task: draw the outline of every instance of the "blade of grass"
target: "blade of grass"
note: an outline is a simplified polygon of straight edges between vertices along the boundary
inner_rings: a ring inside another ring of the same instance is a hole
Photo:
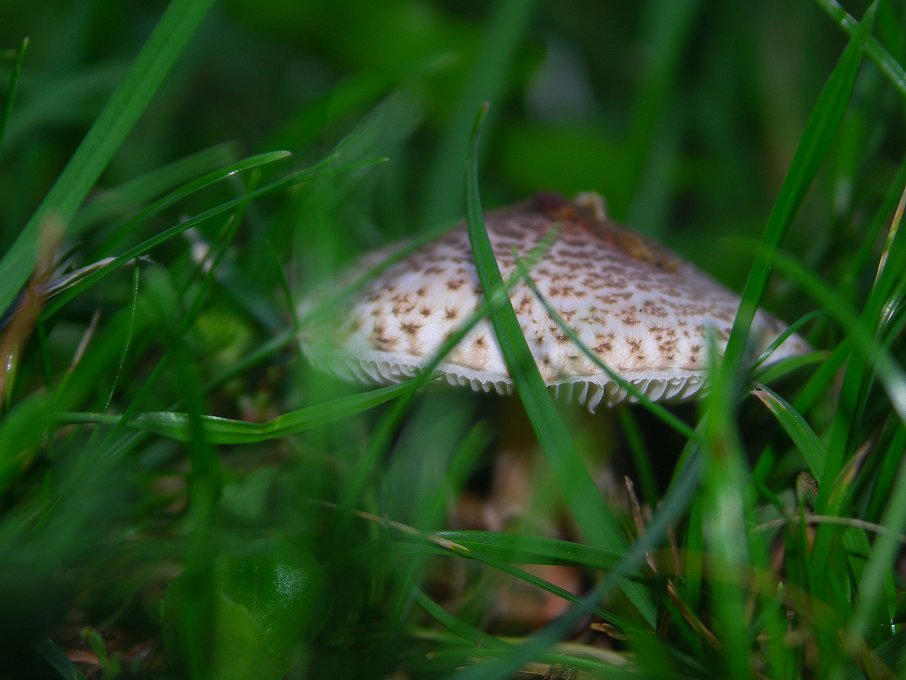
[[[836,346],[814,372],[802,388],[794,401],[794,408],[799,412],[804,413],[809,412],[818,400],[827,393],[829,387],[836,377],[840,369],[846,362],[852,352],[850,341],[845,340]],[[765,376],[769,373],[759,371],[757,376],[760,381],[767,382]]]
[[[762,239],[763,243],[775,247],[781,243],[793,220],[832,142],[851,95],[877,4],[876,0],[870,6],[857,30],[853,34],[820,94],[801,137],[788,171],[768,219]],[[740,306],[727,343],[723,363],[729,368],[721,372],[725,379],[738,381],[750,327],[767,283],[771,268],[769,261],[759,258],[752,265],[741,299]]]
[[[97,64],[85,65],[78,70],[52,78],[26,99],[21,100],[16,107],[16,115],[11,118],[6,133],[6,143],[0,150],[0,157],[8,158],[13,151],[21,150],[41,132],[49,127],[71,124],[80,127],[99,110],[101,102],[122,82],[128,67],[127,60],[114,59]]]
[[[873,36],[867,36],[865,42],[865,49],[867,53],[901,95],[906,99],[906,71]],[[859,22],[845,11],[835,0],[815,0],[818,5],[845,31],[851,36],[855,36],[860,27]]]
[[[543,656],[545,651],[566,635],[570,629],[598,603],[605,600],[619,587],[623,580],[630,577],[645,563],[646,557],[664,538],[670,526],[676,524],[680,515],[691,502],[701,476],[701,458],[697,455],[690,457],[656,511],[644,534],[627,550],[612,571],[596,585],[567,613],[517,646],[504,657],[484,665],[467,668],[455,675],[458,680],[489,680],[510,676],[525,663]]]
[[[875,255],[879,235],[888,221],[891,214],[895,213],[902,202],[902,188],[906,186],[906,157],[901,162],[884,195],[884,199],[879,203],[865,231],[865,235],[858,249],[848,260],[849,267],[841,281],[840,289],[851,304],[857,299],[857,293],[861,277]]]
[[[506,649],[511,646],[502,642],[496,636],[490,635],[452,615],[418,588],[413,587],[411,595],[414,601],[429,615],[454,634],[465,640],[478,644],[496,649]]]
[[[820,484],[826,458],[826,451],[824,446],[804,417],[779,395],[768,387],[758,384],[752,392],[768,409],[775,417],[787,433],[794,444],[805,460],[812,475]]]
[[[790,337],[796,333],[801,333],[805,325],[814,320],[822,316],[821,310],[813,310],[795,321],[773,340],[755,360],[753,363],[753,370],[758,370],[769,357]]]
[[[515,567],[507,562],[471,555],[469,557],[485,564],[489,567],[499,572],[534,586],[540,590],[550,593],[573,604],[578,604],[581,598],[562,588],[521,568]],[[630,628],[629,624],[602,607],[594,606],[590,613],[595,616],[615,626],[622,631]]]
[[[629,407],[617,407],[616,413],[634,464],[641,488],[644,501],[653,507],[657,504],[658,496],[657,485],[650,454],[646,446],[642,432]]]
[[[885,429],[891,431],[890,435],[883,434],[878,438],[878,442],[886,442],[886,447],[883,443],[878,446],[878,451],[885,451],[879,455],[880,461],[877,472],[874,478],[875,490],[871,497],[865,515],[869,520],[878,521],[891,496],[900,465],[904,449],[895,445],[896,441],[903,426],[891,413]]]
[[[619,522],[605,502],[588,472],[563,421],[558,414],[519,325],[509,297],[505,297],[500,305],[491,309],[491,321],[508,370],[541,447],[560,485],[566,501],[588,541],[618,553],[626,547],[626,539]],[[503,280],[485,228],[479,196],[477,165],[479,133],[488,108],[486,103],[476,117],[469,148],[466,179],[466,205],[468,232],[478,276],[485,295],[503,288]],[[648,594],[635,584],[625,584],[624,590],[650,626],[654,626],[656,613]]]
[[[16,55],[8,83],[4,100],[2,112],[0,112],[0,146],[2,146],[7,126],[11,117],[20,74],[22,65],[29,42],[29,38],[25,37],[22,41]]]
[[[187,627],[184,633],[189,641],[185,646],[186,662],[190,678],[197,680],[208,678],[214,655],[220,652],[210,643],[215,627],[216,603],[214,585],[214,561],[221,531],[221,507],[218,502],[222,487],[223,477],[219,455],[208,438],[203,417],[204,399],[199,389],[200,381],[185,346],[181,321],[172,309],[164,309],[165,300],[157,300],[163,328],[168,336],[167,353],[173,357],[172,364],[179,383],[182,387],[188,406],[186,417],[189,434],[186,447],[190,466],[188,506],[189,537],[183,578],[192,584],[183,617]]]
[[[402,383],[364,393],[352,395],[283,414],[265,423],[255,423],[206,415],[197,416],[207,441],[212,444],[244,444],[257,443],[288,436],[362,412],[406,393],[410,387],[410,383]],[[92,423],[112,425],[124,424],[131,428],[146,431],[180,441],[190,441],[193,435],[191,413],[167,411],[138,413],[130,419],[98,413],[61,413],[57,417],[60,422],[73,423]]]
[[[422,224],[429,227],[451,219],[458,213],[458,200],[462,193],[455,188],[462,187],[461,150],[467,145],[473,113],[482,101],[498,100],[507,83],[507,73],[521,39],[538,4],[537,0],[506,0],[496,5],[464,91],[457,99],[459,105],[451,115],[430,168],[423,195]]]
[[[669,99],[677,87],[677,76],[683,63],[684,51],[692,47],[690,37],[702,4],[701,0],[650,0],[644,4],[645,30],[644,43],[650,46],[643,63],[647,72],[643,77],[643,86],[636,99],[631,116],[632,126],[628,138],[628,166],[624,171],[629,180],[628,194],[632,197],[628,223],[641,230],[652,233],[662,230],[668,203],[670,162],[664,162],[676,154],[677,137],[664,122],[673,120],[668,114],[675,108],[675,103]]]
[[[111,221],[123,214],[156,199],[166,192],[172,191],[206,174],[235,162],[239,156],[236,143],[222,143],[194,153],[116,186],[99,191],[93,194],[91,198],[77,213],[73,219],[73,227],[76,231],[83,232],[105,221]],[[94,252],[93,257],[101,257]]]
[[[213,0],[172,0],[120,85],[112,95],[63,171],[19,236],[0,262],[0,309],[6,309],[26,281],[36,262],[41,228],[51,219],[59,221],[70,236],[74,236],[70,223],[77,210],[110,160],[151,100],[172,65],[213,3]]]
[[[66,680],[84,680],[84,676],[73,662],[51,639],[46,636],[42,636],[34,645],[35,651],[51,666],[61,679]]]
[[[865,634],[871,624],[884,588],[885,581],[889,578],[896,554],[900,547],[900,536],[906,529],[906,465],[901,464],[894,488],[881,522],[887,531],[879,535],[875,542],[860,581],[855,603],[854,611],[847,630],[847,642],[851,645]],[[900,426],[893,443],[894,450],[906,451],[906,428]]]
[[[843,303],[838,292],[807,269],[790,254],[767,247],[759,243],[752,243],[750,247],[757,251],[759,258],[770,263],[798,285],[810,297],[825,309],[827,314],[849,333],[852,349],[867,363],[871,365],[901,421],[906,423],[906,376],[901,365],[890,352],[889,343],[875,337],[873,331],[853,308]],[[828,471],[824,470],[824,476],[828,479]]]
[[[662,404],[653,401],[634,385],[602,361],[599,356],[584,344],[575,331],[565,321],[547,299],[543,296],[535,283],[525,272],[527,284],[544,307],[546,311],[577,348],[603,372],[643,406],[667,425],[688,438],[693,439],[698,436],[696,431],[671,412]],[[520,270],[524,271],[519,263]]]
[[[731,378],[734,365],[724,362],[720,367],[715,335],[712,330],[706,336],[709,373],[712,377],[712,387],[700,405],[700,419],[704,434],[703,450],[705,463],[704,483],[703,526],[707,554],[715,556],[710,607],[714,617],[714,628],[722,645],[721,668],[726,677],[747,678],[752,676],[750,656],[750,623],[746,608],[746,592],[733,581],[738,570],[763,560],[747,539],[746,525],[751,515],[752,500],[743,447],[735,417],[736,406],[740,397],[738,383]]]
[[[368,159],[334,167],[325,162],[295,173],[218,205],[168,228],[116,257],[103,267],[93,272],[78,284],[49,304],[45,313],[49,315],[55,312],[81,292],[97,282],[126,262],[146,254],[152,249],[192,227],[197,226],[213,218],[237,209],[254,199],[273,194],[298,184],[329,176],[341,172],[364,168],[384,161],[384,159]],[[221,176],[222,171],[216,171],[207,177]],[[286,152],[273,152],[278,155]]]
[[[604,570],[612,568],[620,559],[621,554],[579,543],[535,536],[476,530],[442,530],[434,533],[469,549],[471,554],[488,559],[526,564],[568,564]]]
[[[864,330],[864,337],[874,336],[873,345],[883,346],[887,328],[903,298],[903,289],[906,285],[906,239],[897,238],[906,200],[906,190],[901,196],[887,235],[887,239],[882,250],[874,282],[857,320],[858,328]],[[850,360],[847,364],[836,407],[848,414],[848,418],[837,418],[833,422],[828,443],[828,466],[834,479],[845,463],[846,452],[854,448],[859,435],[859,428],[867,408],[871,388],[877,377],[875,368],[869,360],[871,354],[861,354],[859,360]],[[827,497],[823,493],[819,497],[819,511],[826,509]],[[850,307],[844,303],[839,303],[840,308]],[[898,284],[901,288],[899,294],[895,291]]]
[[[819,350],[785,358],[765,366],[759,365],[754,369],[751,375],[752,381],[768,384],[780,379],[805,367],[815,365],[820,369],[828,359],[828,352]]]
[[[129,306],[130,314],[129,329],[127,333],[121,356],[103,409],[103,413],[107,413],[113,400],[114,395],[127,358],[133,336],[135,316],[138,301],[140,274],[140,271],[137,266],[133,273],[132,298]]]
[[[521,277],[517,272],[508,280],[503,288],[492,291],[475,311],[441,346],[410,383],[410,390],[400,398],[381,421],[371,436],[365,453],[357,463],[353,478],[343,489],[343,506],[350,508],[354,507],[369,477],[373,472],[381,454],[387,450],[393,435],[410,405],[416,390],[434,378],[434,372],[446,357],[479,321],[486,317],[495,305],[500,305],[512,288],[521,281]],[[546,252],[556,233],[555,229],[543,236],[538,245],[529,255],[527,260],[533,264]]]
[[[699,611],[701,598],[704,566],[704,532],[703,527],[704,503],[702,498],[698,497],[691,503],[686,533],[684,573],[685,577],[683,592],[684,596],[684,602],[694,611]]]

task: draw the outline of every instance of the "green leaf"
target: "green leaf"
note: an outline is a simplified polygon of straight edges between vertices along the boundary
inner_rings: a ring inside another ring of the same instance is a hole
[[[163,632],[168,651],[177,668],[186,669],[187,659],[198,652],[191,647],[204,646],[209,650],[209,664],[203,676],[215,680],[239,680],[254,677],[263,680],[280,680],[303,654],[306,644],[319,628],[325,612],[327,576],[322,567],[307,549],[284,541],[265,541],[243,548],[241,552],[219,556],[214,560],[213,581],[214,599],[213,618],[208,637],[202,638],[192,624],[192,612],[196,595],[190,575],[183,575],[170,585],[163,603]]]

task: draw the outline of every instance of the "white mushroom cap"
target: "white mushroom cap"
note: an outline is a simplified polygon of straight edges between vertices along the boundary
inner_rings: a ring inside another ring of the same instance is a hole
[[[583,193],[573,203],[552,195],[539,195],[535,200],[488,213],[484,222],[504,280],[515,272],[514,249],[523,259],[556,224],[560,234],[530,273],[538,289],[586,346],[605,363],[652,400],[686,400],[701,389],[707,372],[706,328],[713,328],[719,351],[723,352],[740,300],[735,294],[655,243],[606,219],[600,197]],[[413,377],[484,300],[464,223],[396,263],[371,282],[342,313],[342,325],[323,336],[311,335],[302,339],[302,349],[314,364],[342,378],[378,384],[395,383]],[[609,406],[632,397],[584,355],[555,322],[524,281],[510,291],[511,301],[543,379],[557,396],[575,399],[592,411],[603,401]],[[513,386],[489,318],[478,323],[436,369],[449,384],[468,386],[477,391],[511,393]],[[760,353],[786,328],[779,321],[760,311],[753,322],[751,337]],[[771,355],[771,361],[808,351],[807,343],[793,334]],[[371,253],[352,268],[360,273],[391,255],[399,245]]]

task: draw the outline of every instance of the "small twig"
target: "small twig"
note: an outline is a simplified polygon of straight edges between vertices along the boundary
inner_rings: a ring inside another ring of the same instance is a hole
[[[444,549],[466,555],[470,555],[471,551],[467,547],[434,534],[422,531],[413,527],[369,512],[353,509],[346,509],[334,503],[311,498],[308,502],[338,511],[345,510],[362,519],[379,524],[383,527],[396,530],[407,535],[417,537],[432,543]]]
[[[901,543],[906,544],[906,535],[897,533],[882,525],[859,519],[824,515],[806,515],[802,520],[808,524],[835,524],[848,526],[854,528],[858,528],[884,535],[894,535]],[[787,524],[793,524],[795,520],[791,518],[781,518],[755,526],[755,531],[766,531],[783,526]]]
[[[634,489],[634,485],[629,476],[624,476],[624,480],[629,500],[633,520],[637,534],[640,538],[644,534],[646,529],[639,502]],[[657,574],[657,567],[655,562],[650,553],[646,551],[646,561],[654,573]]]

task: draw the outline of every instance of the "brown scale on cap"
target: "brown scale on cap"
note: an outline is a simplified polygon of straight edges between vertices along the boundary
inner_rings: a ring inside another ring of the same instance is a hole
[[[671,253],[653,241],[607,220],[602,199],[595,193],[582,193],[572,203],[561,195],[547,192],[538,192],[534,199],[534,207],[540,213],[555,222],[569,222],[580,226],[592,232],[602,241],[613,244],[632,258],[647,262],[667,271],[675,271],[679,263]],[[584,244],[582,239],[564,238],[564,243],[581,248]]]
[[[656,243],[610,221],[597,194],[581,194],[574,202],[546,192],[530,201],[487,213],[484,222],[504,279],[514,273],[517,264],[512,251],[525,258],[554,226],[560,230],[557,238],[531,272],[540,292],[601,360],[653,399],[685,400],[701,388],[706,370],[706,328],[713,328],[721,352],[739,302],[737,296]],[[314,362],[339,375],[382,384],[397,382],[414,374],[481,304],[481,289],[472,259],[466,226],[462,224],[388,268],[355,297],[343,316],[354,320],[317,339],[303,338],[303,350]],[[573,397],[592,410],[602,401],[613,405],[628,395],[574,346],[525,284],[518,284],[509,292],[515,311],[544,380],[558,395]],[[479,322],[437,369],[448,382],[485,391],[511,392],[512,384],[488,318]],[[753,325],[752,338],[760,352],[784,329],[782,323],[760,311]],[[773,360],[808,350],[807,345],[794,334],[773,354]],[[395,246],[368,255],[350,269],[359,274],[387,257],[399,247]]]

